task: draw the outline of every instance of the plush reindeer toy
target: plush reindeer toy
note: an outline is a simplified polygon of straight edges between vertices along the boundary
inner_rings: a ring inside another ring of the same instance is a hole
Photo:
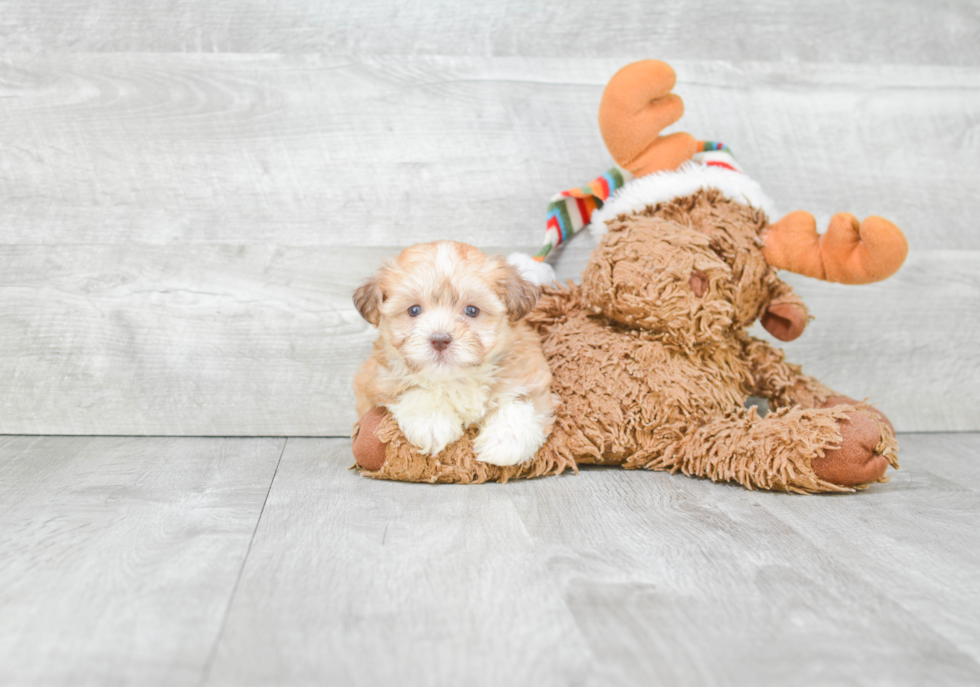
[[[797,492],[847,491],[885,480],[888,466],[897,467],[897,444],[891,423],[880,411],[828,388],[785,360],[782,351],[746,333],[757,319],[776,338],[787,342],[801,335],[809,318],[805,305],[778,276],[778,269],[850,285],[884,280],[900,268],[908,251],[904,234],[887,219],[837,214],[821,236],[812,215],[798,210],[770,224],[772,204],[757,183],[743,173],[725,146],[697,141],[685,132],[659,137],[660,130],[680,119],[684,105],[674,93],[674,70],[660,61],[642,61],[623,68],[608,83],[599,110],[600,129],[617,167],[585,187],[560,194],[552,204],[546,243],[537,259],[577,230],[587,226],[598,241],[579,285],[548,286],[526,321],[539,333],[559,403],[549,437],[533,457],[510,467],[478,461],[473,446],[477,429],[467,427],[462,437],[437,455],[423,455],[410,444],[384,406],[366,412],[355,431],[354,456],[365,475],[385,479],[434,482],[479,482],[556,474],[584,463],[670,471],[758,488]],[[763,417],[744,404],[750,395],[768,398],[771,411]]]

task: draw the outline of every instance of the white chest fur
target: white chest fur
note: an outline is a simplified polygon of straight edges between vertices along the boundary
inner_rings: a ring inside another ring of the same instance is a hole
[[[477,423],[488,414],[490,395],[490,386],[482,380],[468,377],[433,381],[426,381],[402,394],[396,405],[412,414],[451,414],[457,416],[461,425],[465,427]]]

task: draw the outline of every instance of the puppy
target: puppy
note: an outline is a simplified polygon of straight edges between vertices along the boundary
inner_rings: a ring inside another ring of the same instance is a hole
[[[476,424],[480,431],[474,445],[477,459],[500,466],[522,463],[532,457],[552,430],[556,398],[550,393],[551,374],[536,333],[521,319],[535,306],[539,288],[524,280],[502,256],[488,256],[473,246],[456,242],[443,241],[413,246],[385,263],[379,273],[355,291],[353,301],[361,316],[380,330],[372,354],[353,380],[359,417],[375,406],[387,406],[408,440],[422,452],[433,455],[461,437],[467,427]]]

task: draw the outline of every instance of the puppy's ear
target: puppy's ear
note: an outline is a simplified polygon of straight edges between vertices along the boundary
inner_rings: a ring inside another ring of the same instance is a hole
[[[381,314],[380,307],[384,299],[384,295],[381,288],[381,275],[377,274],[357,289],[353,295],[353,302],[355,307],[364,319],[373,325],[378,326]]]
[[[501,256],[495,256],[500,276],[498,283],[501,295],[508,312],[508,317],[511,322],[515,322],[526,316],[534,307],[540,295],[540,288],[521,277],[515,267],[509,263]]]

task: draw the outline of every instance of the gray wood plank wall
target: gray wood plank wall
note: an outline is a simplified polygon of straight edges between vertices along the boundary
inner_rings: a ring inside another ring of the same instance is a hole
[[[0,39],[0,434],[345,435],[354,421],[350,379],[373,335],[351,307],[349,293],[387,255],[414,242],[451,237],[498,250],[533,249],[541,241],[543,208],[554,191],[589,180],[611,163],[594,123],[599,96],[608,77],[633,58],[658,57],[673,62],[688,109],[681,128],[728,144],[784,211],[807,208],[825,222],[834,211],[887,215],[904,228],[912,245],[908,264],[894,279],[867,287],[845,287],[789,278],[818,318],[800,340],[786,347],[793,360],[845,393],[878,401],[902,431],[980,430],[980,238],[976,181],[980,176],[980,9],[969,3],[808,3],[782,9],[745,2],[620,3],[597,15],[591,3],[308,3],[298,6],[257,2],[43,4],[6,2]],[[557,259],[561,276],[574,277],[586,260],[590,239],[581,236]]]
[[[18,0],[5,3],[0,35],[9,51],[136,52],[338,53],[348,55],[391,55],[426,54],[497,56],[554,55],[564,57],[647,56],[653,51],[673,59],[694,59],[968,65],[980,61],[978,37],[979,8],[974,3],[951,0],[924,2],[913,0],[800,0],[787,5],[746,0],[624,0],[599,7],[587,0],[369,0],[353,3],[341,0],[271,3],[261,0],[217,0],[204,4],[190,0],[102,0],[86,3],[71,0],[43,3]]]

